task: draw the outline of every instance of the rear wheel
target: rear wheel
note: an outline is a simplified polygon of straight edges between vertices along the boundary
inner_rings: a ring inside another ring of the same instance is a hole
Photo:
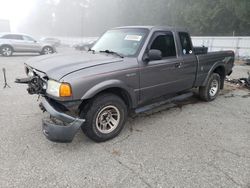
[[[220,75],[216,73],[213,73],[209,78],[209,79],[206,86],[200,87],[199,91],[201,99],[202,99],[206,101],[211,101],[215,99],[218,95],[220,90],[221,84],[221,82]]]
[[[6,57],[12,56],[13,52],[13,51],[12,47],[5,45],[7,46],[2,46],[0,49],[1,54]]]
[[[53,48],[48,46],[44,47],[41,53],[42,55],[53,54],[54,52]]]
[[[113,138],[119,134],[124,126],[127,116],[127,107],[121,98],[113,94],[106,93],[108,94],[103,94],[96,97],[87,105],[83,109],[80,116],[86,120],[82,127],[82,131],[91,139],[97,142],[102,142]]]

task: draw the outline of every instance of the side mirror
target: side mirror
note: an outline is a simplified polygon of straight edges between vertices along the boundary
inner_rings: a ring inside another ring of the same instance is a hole
[[[148,54],[148,58],[146,58],[150,61],[157,60],[161,60],[162,58],[162,52],[160,50],[154,49],[150,49],[152,50],[149,50]]]
[[[32,42],[37,43],[37,41],[35,40]]]

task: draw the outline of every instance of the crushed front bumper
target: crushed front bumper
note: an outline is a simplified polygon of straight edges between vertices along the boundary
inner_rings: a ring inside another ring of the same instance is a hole
[[[46,110],[50,115],[51,117],[61,121],[62,122],[64,122],[62,124],[55,121],[54,121],[43,119],[43,125],[42,127],[43,133],[49,140],[57,142],[71,142],[73,139],[75,135],[81,126],[85,121],[85,119],[81,119],[73,117],[61,111],[54,106],[45,98],[43,98],[42,101],[41,106],[42,104],[42,109]]]

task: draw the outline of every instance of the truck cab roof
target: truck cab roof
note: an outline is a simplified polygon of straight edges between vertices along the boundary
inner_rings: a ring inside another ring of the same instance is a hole
[[[161,30],[166,31],[164,30],[169,31],[179,31],[188,32],[188,30],[186,28],[180,27],[163,26],[162,26],[125,26],[121,27],[117,27],[112,29],[147,29],[153,31],[151,30],[155,31],[159,31]]]

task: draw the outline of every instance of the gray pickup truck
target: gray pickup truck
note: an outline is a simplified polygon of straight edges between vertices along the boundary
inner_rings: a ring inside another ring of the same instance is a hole
[[[42,101],[39,107],[50,114],[51,117],[43,120],[43,132],[46,137],[52,141],[65,142],[70,142],[80,127],[88,137],[97,142],[106,141],[118,135],[124,126],[128,114],[151,103],[156,99],[164,96],[171,97],[178,95],[193,88],[199,88],[200,98],[206,101],[212,101],[217,97],[220,89],[223,89],[225,76],[231,74],[234,63],[234,51],[226,51],[206,53],[199,49],[197,54],[195,49],[192,45],[191,39],[189,33],[184,29],[167,27],[135,26],[131,27],[123,27],[111,29],[102,35],[102,36],[88,52],[76,52],[72,54],[59,54],[34,58],[26,62],[25,67],[28,77],[16,80],[17,83],[23,83],[28,84],[28,92],[31,94],[37,94],[42,96]]]

